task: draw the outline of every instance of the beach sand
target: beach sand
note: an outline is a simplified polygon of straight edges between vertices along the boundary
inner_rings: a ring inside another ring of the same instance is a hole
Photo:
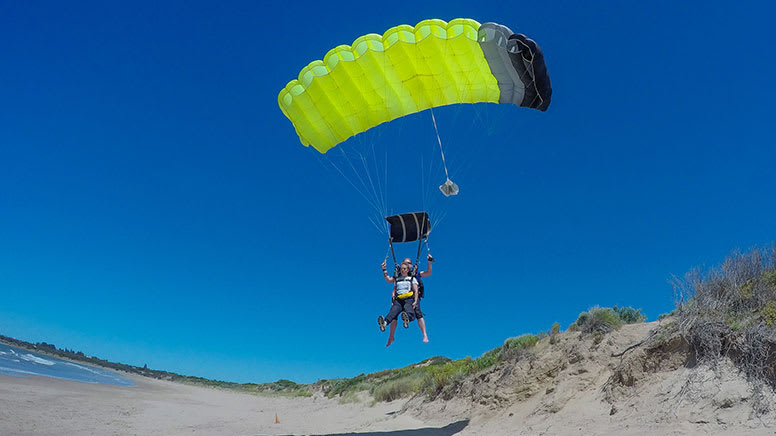
[[[405,414],[396,414],[405,402],[379,403],[373,406],[366,403],[345,404],[319,396],[290,398],[244,394],[220,389],[192,386],[131,375],[121,374],[135,383],[132,387],[93,384],[42,377],[16,377],[0,375],[0,436],[29,435],[169,435],[284,435],[353,433],[359,435],[389,435],[398,430],[414,430],[395,433],[405,436],[452,435],[466,425],[461,423],[445,428],[446,422],[430,425]],[[275,423],[276,413],[280,423]]]

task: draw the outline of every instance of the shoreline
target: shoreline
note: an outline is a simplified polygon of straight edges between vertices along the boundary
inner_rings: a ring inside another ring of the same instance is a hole
[[[37,347],[31,343],[7,337],[4,338],[14,339],[10,341],[0,338],[0,344],[38,354],[48,357],[62,360],[70,363],[89,366],[102,370],[113,371],[125,378],[132,378],[128,376],[135,376],[152,380],[163,380],[188,385],[219,388],[236,392],[250,392],[240,388],[246,384],[210,379],[202,377],[184,375],[161,370],[146,369],[132,365],[109,361],[93,356],[87,356],[83,359],[78,359],[52,352],[45,347]],[[123,366],[135,369],[138,371],[129,371],[113,366]],[[110,365],[100,364],[104,361]],[[148,374],[141,372],[146,370]],[[97,361],[90,360],[95,358]]]

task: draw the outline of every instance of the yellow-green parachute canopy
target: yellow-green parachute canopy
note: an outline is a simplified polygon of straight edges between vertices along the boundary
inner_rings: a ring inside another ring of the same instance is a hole
[[[510,103],[544,111],[549,106],[552,91],[542,52],[535,42],[521,34],[514,34],[508,27],[494,23],[481,24],[471,19],[455,19],[449,22],[437,19],[423,20],[415,26],[401,25],[388,29],[383,35],[369,34],[357,38],[351,46],[341,45],[330,50],[323,59],[314,61],[301,70],[297,79],[289,82],[280,92],[278,98],[280,108],[293,124],[303,145],[312,147],[323,153],[351,136],[393,119],[433,107],[461,103]]]

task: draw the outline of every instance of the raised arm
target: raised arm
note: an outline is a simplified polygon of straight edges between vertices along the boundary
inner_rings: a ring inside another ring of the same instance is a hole
[[[387,272],[386,265],[386,261],[384,260],[381,265],[381,267],[383,274],[386,283],[394,283],[394,279],[393,277],[388,275]]]
[[[432,267],[434,260],[430,253],[428,254],[427,255],[427,259],[428,263],[427,270],[419,272],[420,277],[427,277],[432,275]]]

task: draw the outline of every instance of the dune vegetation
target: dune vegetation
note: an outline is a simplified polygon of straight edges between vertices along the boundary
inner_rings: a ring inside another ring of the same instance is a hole
[[[365,392],[371,395],[375,401],[388,401],[419,394],[432,398],[436,398],[471,376],[499,364],[505,364],[519,360],[535,351],[538,346],[552,346],[561,332],[559,323],[555,323],[550,329],[536,334],[526,334],[506,339],[503,345],[491,350],[476,358],[468,357],[456,360],[438,356],[403,368],[386,370],[370,374],[362,374],[353,378],[330,380],[322,380],[313,385],[315,390],[319,390],[329,397],[340,397],[345,401],[349,401],[356,397],[359,392]],[[646,321],[646,317],[639,310],[631,308],[615,308],[594,308],[579,315],[577,321],[568,329],[592,335],[601,335],[619,328],[623,325]]]
[[[724,361],[731,361],[753,385],[757,396],[762,396],[767,392],[771,394],[776,386],[776,243],[767,248],[756,248],[745,253],[734,252],[719,266],[704,270],[699,268],[693,269],[682,277],[675,277],[672,282],[677,306],[674,312],[677,322],[673,330],[665,332],[664,336],[678,333],[689,346],[694,364],[704,364],[714,368]]]

